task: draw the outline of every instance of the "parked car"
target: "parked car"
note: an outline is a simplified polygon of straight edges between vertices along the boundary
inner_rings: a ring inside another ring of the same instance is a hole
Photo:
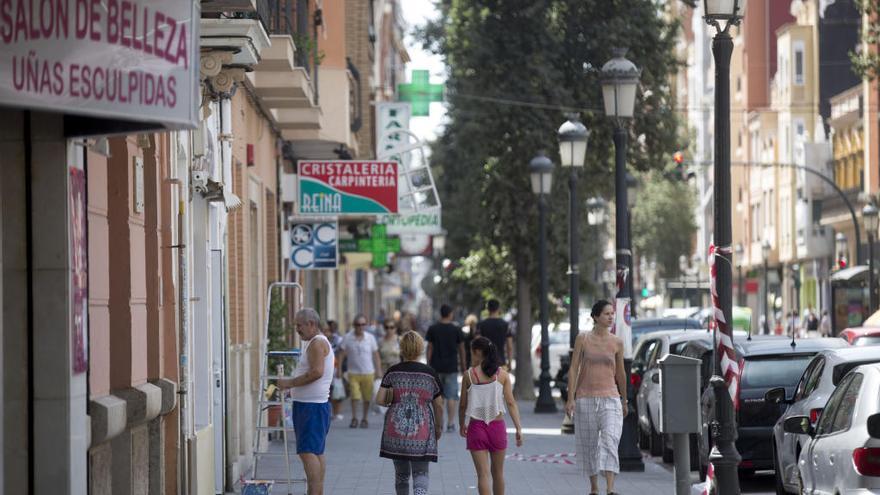
[[[784,387],[787,394],[791,394],[813,356],[822,350],[846,347],[847,343],[840,339],[799,339],[792,347],[790,338],[779,336],[754,336],[751,340],[735,339],[734,346],[741,369],[741,378],[736,399],[738,436],[735,447],[741,456],[740,471],[742,475],[751,475],[756,470],[773,468],[771,443],[773,427],[784,411],[785,405],[765,402],[764,394],[772,388]],[[701,378],[704,392],[701,400],[702,430],[698,438],[698,446],[701,478],[705,476],[713,440],[709,434],[709,425],[713,418],[714,391],[707,385],[713,369],[713,343],[699,340],[689,342],[682,356],[702,359]]]
[[[641,336],[649,332],[664,330],[678,330],[705,329],[706,327],[701,325],[698,319],[692,318],[684,318],[670,317],[668,318],[649,318],[633,320],[631,325],[633,349]]]
[[[839,335],[839,337],[845,339],[850,344],[854,346],[863,346],[876,345],[880,344],[880,327],[854,327],[843,330]]]
[[[549,332],[549,355],[550,373],[551,377],[556,377],[560,368],[560,358],[568,355],[570,344],[570,323],[566,321],[555,324],[551,323],[548,328]],[[532,329],[532,337],[531,351],[534,379],[538,381],[541,371],[541,328],[540,324],[535,324]],[[593,324],[592,319],[587,320],[581,319],[579,322],[579,331],[584,332],[592,330]]]
[[[816,426],[829,397],[846,374],[856,367],[865,364],[880,362],[880,350],[861,347],[850,347],[838,349],[822,351],[811,360],[796,387],[793,396],[789,396],[784,388],[780,387],[769,390],[765,395],[766,402],[788,405],[786,411],[775,424],[773,432],[773,463],[775,471],[777,493],[800,493],[798,485],[798,459],[803,447],[811,438],[804,434],[799,435],[785,432],[783,426],[786,419],[795,416],[808,416],[812,427]]]
[[[785,431],[795,435],[806,434],[811,438],[801,451],[798,463],[798,493],[811,494],[872,494],[880,492],[880,402],[877,397],[880,386],[880,363],[859,366],[844,377],[830,397],[816,426],[812,425],[808,416],[804,415],[788,417],[784,424]]]
[[[662,455],[664,462],[672,462],[673,453],[671,444],[672,438],[666,438],[659,432],[661,395],[660,390],[660,376],[659,361],[668,354],[681,355],[688,343],[694,340],[704,340],[710,347],[713,334],[703,330],[699,331],[666,330],[647,333],[641,337],[634,354],[631,376],[631,382],[638,392],[636,398],[636,407],[639,423],[640,445],[650,451],[651,455],[658,456]],[[737,331],[734,338],[746,338],[746,333]]]

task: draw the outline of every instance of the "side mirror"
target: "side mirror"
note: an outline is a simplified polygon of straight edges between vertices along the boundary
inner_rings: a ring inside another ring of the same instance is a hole
[[[880,438],[880,412],[872,415],[867,418],[867,430],[870,437],[875,438]]]
[[[652,376],[651,381],[656,384],[659,384],[660,382],[660,377],[659,373],[654,373]]]
[[[786,390],[782,387],[777,387],[769,390],[764,394],[764,400],[769,403],[780,404],[790,402],[786,400]]]
[[[793,416],[784,420],[783,425],[783,430],[788,433],[814,435],[814,431],[807,416]]]

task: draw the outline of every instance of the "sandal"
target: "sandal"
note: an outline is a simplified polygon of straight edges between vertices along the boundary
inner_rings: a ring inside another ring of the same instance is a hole
[[[368,423],[366,419],[362,419],[360,423],[360,428],[364,429],[368,428]]]
[[[355,418],[353,418],[349,426],[351,428],[357,428],[358,424],[358,420]]]

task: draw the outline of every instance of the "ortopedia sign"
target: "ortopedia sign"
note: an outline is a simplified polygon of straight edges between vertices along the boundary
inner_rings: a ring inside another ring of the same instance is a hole
[[[298,177],[299,184],[298,207],[299,213],[305,215],[385,214],[398,212],[398,166],[397,162],[381,161],[337,161],[300,161]]]
[[[84,115],[150,122],[176,127],[195,126],[197,119],[199,58],[199,16],[197,2],[174,0],[0,0],[0,105],[51,110]]]
[[[388,234],[423,234],[434,235],[442,233],[441,216],[441,210],[437,209],[418,212],[405,212],[398,214],[381,215],[378,219],[378,223],[386,225]]]

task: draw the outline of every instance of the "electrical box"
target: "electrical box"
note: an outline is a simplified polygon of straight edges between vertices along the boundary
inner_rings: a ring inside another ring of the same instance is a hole
[[[701,423],[700,412],[700,372],[701,360],[670,354],[659,360],[660,374],[661,399],[660,410],[660,432],[668,434],[683,433],[695,433],[700,431]]]

